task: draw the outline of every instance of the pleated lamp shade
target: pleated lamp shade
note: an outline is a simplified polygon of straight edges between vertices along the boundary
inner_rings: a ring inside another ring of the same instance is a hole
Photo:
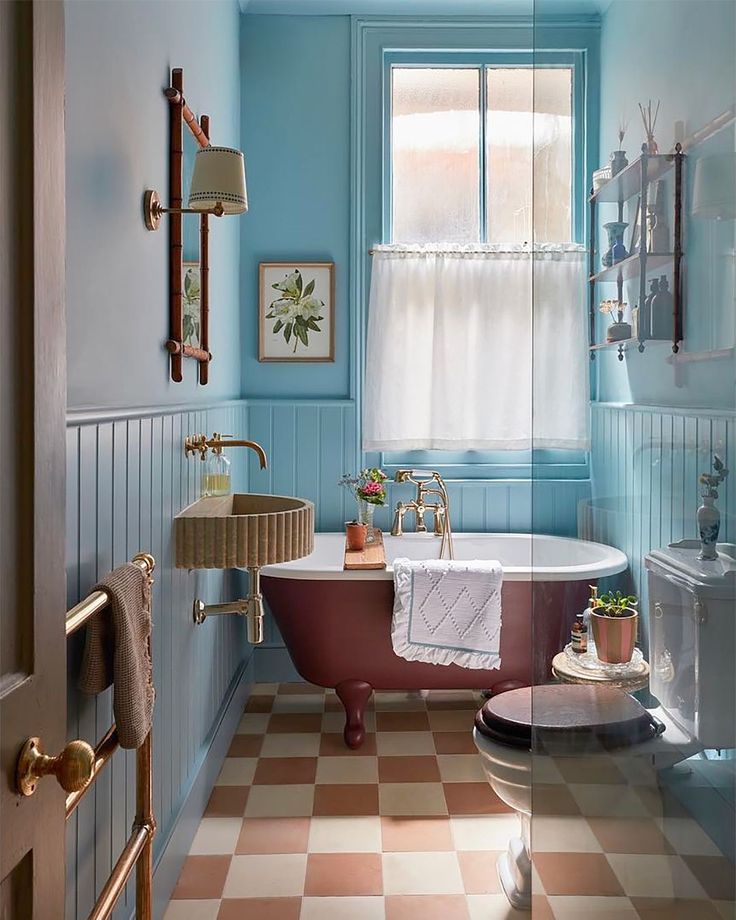
[[[692,200],[692,217],[722,220],[731,220],[736,218],[736,154],[728,153],[705,156],[698,159],[695,164],[695,170]]]
[[[217,146],[208,146],[199,149],[196,154],[188,204],[189,208],[199,211],[210,211],[220,203],[225,214],[239,214],[248,211],[247,195],[243,152],[236,149]]]

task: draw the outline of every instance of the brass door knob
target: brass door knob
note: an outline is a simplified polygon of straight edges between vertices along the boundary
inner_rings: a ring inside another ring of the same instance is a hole
[[[65,792],[70,793],[79,791],[85,787],[91,779],[94,771],[95,755],[94,749],[84,741],[78,740],[69,742],[57,757],[44,754],[39,737],[32,737],[25,742],[19,756],[16,771],[16,784],[18,792],[25,796],[33,796],[38,781],[45,776],[54,775]]]

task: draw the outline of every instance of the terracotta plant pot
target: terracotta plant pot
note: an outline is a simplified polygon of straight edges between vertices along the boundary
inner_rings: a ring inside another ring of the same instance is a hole
[[[348,550],[355,551],[361,551],[365,549],[368,532],[368,525],[357,522],[346,522],[345,526],[346,530],[347,546]]]
[[[637,637],[638,612],[631,608],[627,608],[630,613],[626,616],[613,617],[604,615],[595,611],[591,611],[591,625],[598,658],[603,662],[611,664],[622,664],[631,661]]]

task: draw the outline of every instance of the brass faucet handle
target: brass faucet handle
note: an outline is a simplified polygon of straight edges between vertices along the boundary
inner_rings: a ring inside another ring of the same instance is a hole
[[[16,774],[16,784],[18,792],[26,797],[35,794],[38,781],[45,776],[54,775],[62,789],[68,793],[78,792],[86,787],[93,775],[96,756],[93,748],[84,741],[78,740],[69,742],[57,757],[44,754],[39,737],[31,737],[24,744],[17,763]]]
[[[194,453],[199,453],[202,459],[204,459],[208,448],[206,435],[201,434],[194,435],[188,435],[185,439],[184,449],[187,457]]]

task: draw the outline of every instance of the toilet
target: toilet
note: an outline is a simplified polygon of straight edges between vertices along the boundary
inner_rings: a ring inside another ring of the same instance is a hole
[[[605,751],[641,757],[658,770],[670,767],[705,749],[736,747],[736,680],[733,667],[736,633],[733,614],[736,597],[736,548],[726,545],[715,562],[698,560],[699,544],[694,541],[684,541],[650,553],[645,559],[649,587],[651,690],[661,704],[649,711],[625,691],[609,686],[554,684],[510,690],[489,699],[475,717],[473,736],[487,778],[496,795],[520,816],[521,831],[497,862],[501,884],[510,903],[517,909],[531,909],[530,825],[532,812],[533,766],[543,756],[590,758]]]

